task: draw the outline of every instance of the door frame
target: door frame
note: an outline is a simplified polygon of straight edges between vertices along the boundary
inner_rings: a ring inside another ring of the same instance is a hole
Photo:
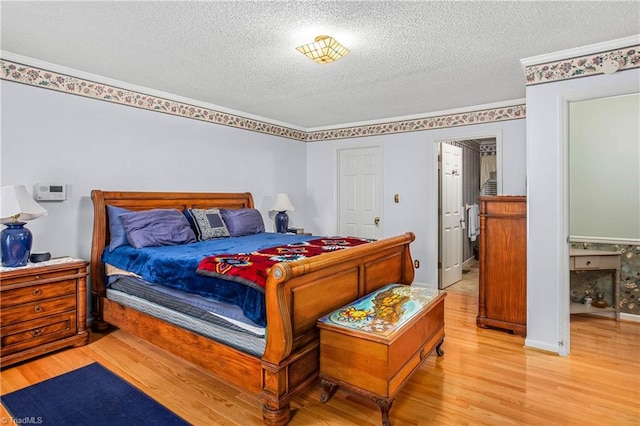
[[[496,142],[496,158],[497,180],[497,195],[503,195],[503,142],[502,129],[486,132],[474,132],[464,135],[460,135],[434,139],[433,143],[434,161],[433,167],[435,171],[436,177],[434,181],[434,194],[436,195],[435,214],[438,229],[440,228],[439,199],[439,192],[441,188],[441,184],[439,178],[440,173],[439,169],[440,165],[438,160],[440,145],[441,143],[452,142],[474,139],[482,139],[495,138]],[[437,285],[439,289],[441,285],[441,269],[440,264],[441,239],[438,232],[437,239],[437,246],[438,258],[436,263],[437,277]]]
[[[570,143],[569,121],[570,117],[570,103],[638,93],[638,87],[629,88],[625,84],[594,88],[559,93],[558,99],[559,131],[560,129],[558,153],[558,183],[560,226],[560,239],[557,243],[558,251],[561,255],[559,260],[558,281],[558,313],[559,317],[558,322],[560,343],[559,356],[569,356],[571,344],[570,339],[570,285],[569,254],[571,242],[570,237],[570,205],[569,201],[570,173],[569,167]]]

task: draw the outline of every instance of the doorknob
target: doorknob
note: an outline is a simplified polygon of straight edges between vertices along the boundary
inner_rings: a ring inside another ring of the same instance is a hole
[[[375,217],[374,219],[374,223],[377,227],[379,225],[380,219],[379,217]]]

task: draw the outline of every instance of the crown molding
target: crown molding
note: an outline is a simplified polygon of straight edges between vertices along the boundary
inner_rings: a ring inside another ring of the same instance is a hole
[[[228,126],[299,140],[303,140],[306,133],[303,129],[287,124],[280,124],[262,117],[256,116],[179,96],[85,72],[14,54],[10,52],[0,51],[0,59],[1,79],[114,103]]]
[[[520,61],[524,68],[547,63],[557,61],[584,56],[592,54],[616,50],[622,48],[640,44],[640,34],[604,42],[564,50],[535,56],[521,59]]]
[[[35,68],[62,74],[67,76],[115,87],[137,93],[149,95],[158,98],[170,100],[226,114],[239,116],[250,119],[279,126],[286,127],[300,131],[305,131],[305,129],[295,125],[248,113],[205,102],[142,86],[132,84],[122,81],[113,79],[97,74],[90,73],[25,56],[6,51],[0,50],[0,58],[19,64],[21,64]]]
[[[4,51],[0,51],[0,79],[56,91],[147,110],[278,136],[305,142],[340,139],[419,131],[526,118],[525,100],[521,99],[425,114],[419,114],[364,122],[345,124],[340,127],[331,126],[320,128],[307,129],[184,97],[124,82]]]
[[[615,40],[528,58],[521,59],[521,63],[525,68],[526,86],[602,74],[612,74],[616,72],[640,67],[640,35],[632,36]]]

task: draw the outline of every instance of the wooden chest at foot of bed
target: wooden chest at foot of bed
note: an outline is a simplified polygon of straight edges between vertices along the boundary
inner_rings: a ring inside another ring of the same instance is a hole
[[[381,409],[384,424],[389,424],[388,415],[393,400],[412,374],[434,349],[442,356],[441,346],[444,339],[444,304],[445,292],[422,287],[393,284],[382,288],[318,320],[320,331],[320,375],[324,392],[321,398],[322,402],[328,401],[338,386],[373,398]]]

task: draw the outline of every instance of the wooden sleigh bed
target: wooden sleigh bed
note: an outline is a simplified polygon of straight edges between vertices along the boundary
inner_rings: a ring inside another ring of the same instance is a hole
[[[225,209],[254,208],[253,199],[249,193],[113,192],[93,190],[91,194],[94,207],[94,222],[91,255],[91,283],[93,326],[96,330],[114,326],[137,336],[211,372],[216,377],[256,396],[263,403],[263,423],[270,425],[282,425],[288,423],[291,417],[290,404],[291,397],[317,381],[319,366],[319,332],[315,326],[318,318],[389,283],[411,284],[414,273],[409,247],[414,238],[412,232],[355,247],[293,262],[276,264],[269,273],[265,289],[267,330],[265,351],[262,357],[251,355],[207,337],[108,299],[105,266],[102,261],[102,254],[110,239],[107,204],[136,211],[157,208],[209,208],[213,206]]]

